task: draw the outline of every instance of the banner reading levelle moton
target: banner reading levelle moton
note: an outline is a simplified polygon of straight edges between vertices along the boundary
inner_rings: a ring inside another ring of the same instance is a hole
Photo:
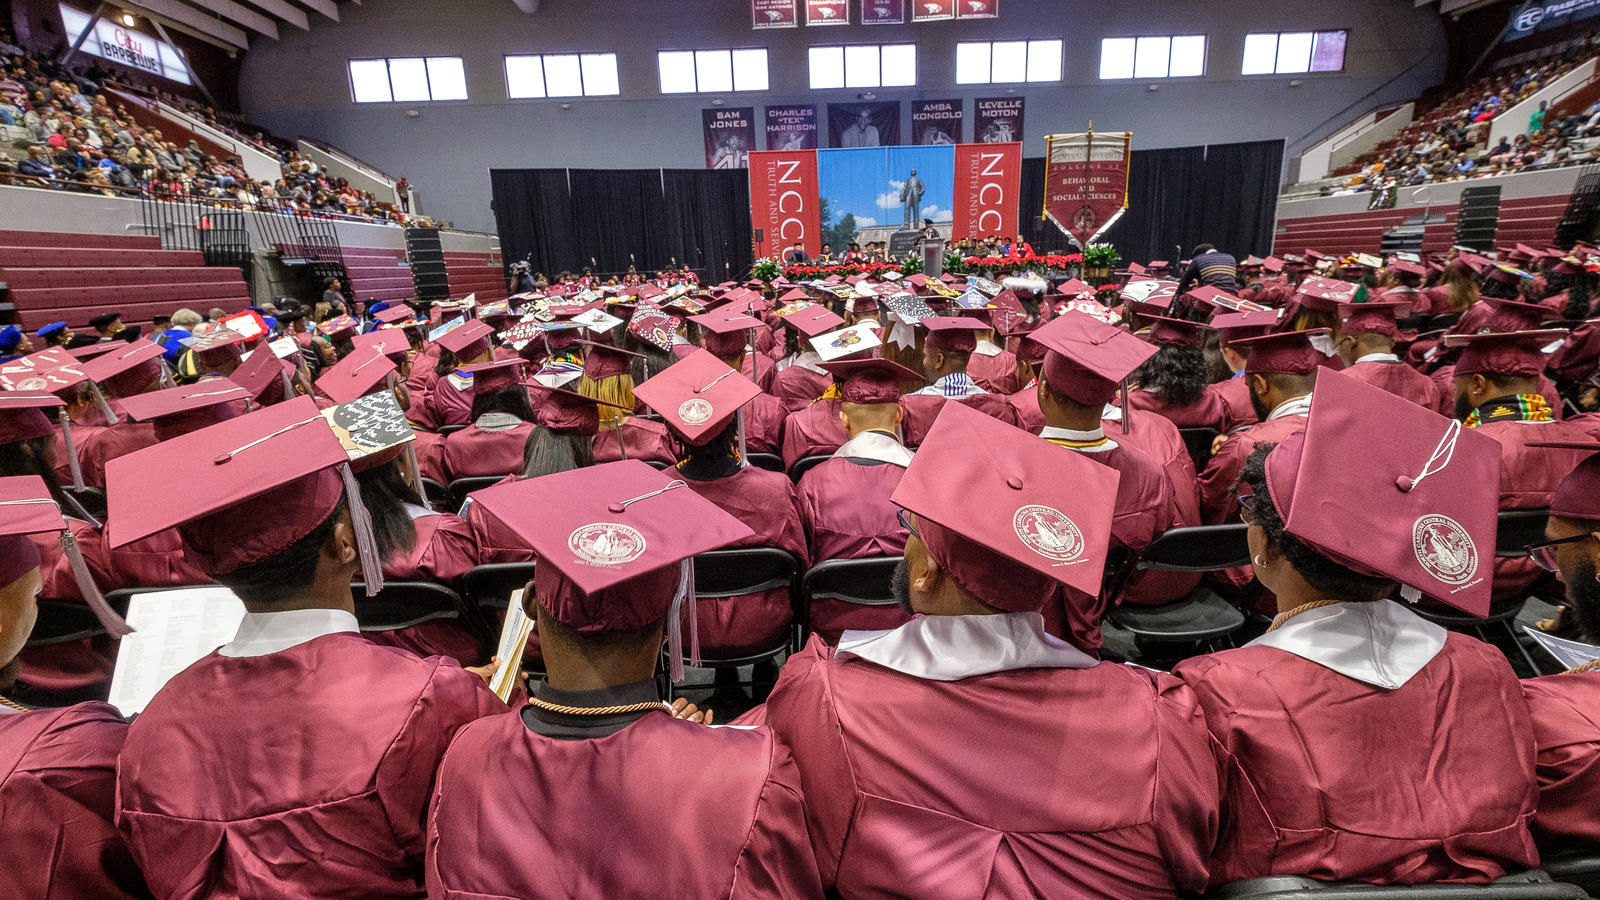
[[[1128,175],[1130,159],[1131,133],[1085,133],[1047,135],[1046,174],[1044,216],[1081,245],[1090,243],[1108,228],[1127,208]]]
[[[754,256],[781,259],[785,249],[800,241],[810,257],[820,252],[819,200],[816,150],[758,151],[749,154],[749,170]]]

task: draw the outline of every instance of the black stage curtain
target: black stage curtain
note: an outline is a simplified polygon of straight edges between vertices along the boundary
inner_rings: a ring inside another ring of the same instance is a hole
[[[1194,245],[1206,241],[1240,258],[1252,253],[1265,256],[1271,249],[1284,145],[1282,141],[1257,142],[1134,151],[1130,168],[1130,208],[1099,240],[1116,246],[1125,260],[1167,259],[1174,262],[1189,255]],[[1021,231],[1037,252],[1068,252],[1073,244],[1054,224],[1040,218],[1044,194],[1044,158],[1024,159],[1021,183]]]
[[[508,262],[528,258],[534,271],[554,277],[563,270],[577,272],[587,265],[599,273],[621,273],[631,265],[650,273],[673,264],[688,264],[704,279],[718,281],[742,275],[751,262],[748,178],[744,170],[661,170],[491,169],[491,186],[503,256]]]

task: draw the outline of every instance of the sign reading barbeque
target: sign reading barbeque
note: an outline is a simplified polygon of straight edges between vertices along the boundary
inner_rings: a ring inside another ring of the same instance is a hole
[[[1047,135],[1046,185],[1043,215],[1081,246],[1091,243],[1120,217],[1127,207],[1131,133],[1096,133],[1091,130],[1081,133]]]

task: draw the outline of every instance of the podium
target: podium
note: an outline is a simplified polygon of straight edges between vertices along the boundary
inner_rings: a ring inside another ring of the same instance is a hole
[[[942,276],[946,242],[941,238],[926,238],[922,246],[923,274],[929,278],[938,278]]]

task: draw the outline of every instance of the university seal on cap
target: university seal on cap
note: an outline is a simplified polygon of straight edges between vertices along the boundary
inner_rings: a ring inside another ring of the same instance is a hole
[[[1419,563],[1432,577],[1450,586],[1462,586],[1471,581],[1477,573],[1479,561],[1477,548],[1468,532],[1456,521],[1446,516],[1429,513],[1418,518],[1413,525],[1413,551]]]
[[[48,379],[41,377],[34,377],[20,380],[16,386],[16,390],[23,391],[43,391],[48,389],[49,385]]]
[[[1016,510],[1013,517],[1013,528],[1018,538],[1031,550],[1041,556],[1062,563],[1079,562],[1085,546],[1083,536],[1075,524],[1065,515],[1052,507],[1041,505],[1025,505]]]
[[[707,400],[700,398],[692,398],[683,402],[678,409],[677,414],[680,420],[687,425],[697,425],[702,424],[710,420],[714,413],[713,405]]]
[[[601,522],[581,526],[570,533],[568,540],[569,549],[578,560],[592,565],[611,567],[624,565],[639,558],[646,549],[647,543],[642,534],[633,528],[621,524]]]

